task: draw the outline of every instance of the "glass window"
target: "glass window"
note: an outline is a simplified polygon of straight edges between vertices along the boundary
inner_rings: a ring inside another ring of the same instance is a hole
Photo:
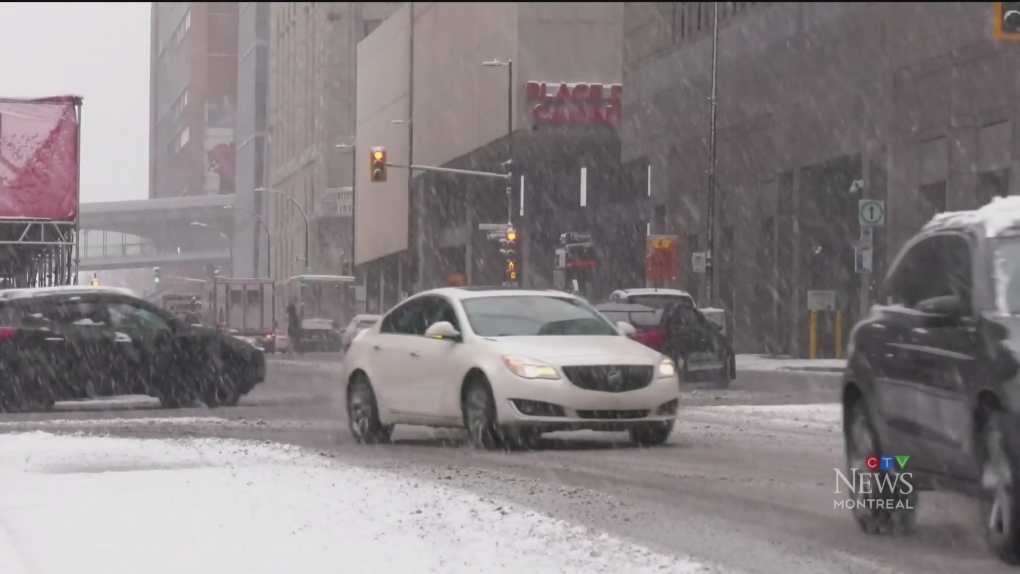
[[[992,255],[993,261],[995,294],[995,306],[999,312],[1014,315],[1020,314],[1020,237],[1010,237],[995,241]]]
[[[473,298],[462,301],[470,325],[477,334],[484,337],[520,336],[591,335],[618,336],[616,329],[583,301],[570,298],[532,295],[528,296],[498,296]]]
[[[460,330],[459,323],[455,310],[448,300],[438,297],[429,297],[425,309],[425,322],[427,326],[443,321],[449,322],[455,329]]]
[[[411,301],[398,307],[392,311],[384,318],[381,328],[382,333],[417,335],[424,335],[427,325],[424,324],[424,305],[425,303],[424,298]]]
[[[25,325],[39,328],[51,325],[107,325],[109,321],[104,307],[93,301],[84,301],[76,297],[71,299],[56,298],[33,300],[22,307],[22,320]]]
[[[887,304],[898,305],[921,310],[926,302],[934,299],[952,296],[958,298],[970,308],[972,291],[972,265],[969,242],[962,236],[953,234],[930,237],[912,246],[901,257],[887,279],[884,287]]]
[[[107,306],[110,319],[110,325],[115,328],[120,328],[147,331],[170,331],[171,327],[165,319],[153,311],[128,303],[112,303]]]

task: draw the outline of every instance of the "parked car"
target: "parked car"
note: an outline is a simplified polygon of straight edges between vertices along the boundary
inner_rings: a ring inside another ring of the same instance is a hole
[[[712,382],[720,386],[725,386],[736,377],[735,357],[729,339],[718,325],[709,319],[686,298],[677,297],[663,309],[656,309],[648,306],[625,303],[603,303],[595,308],[612,321],[625,322],[634,327],[633,339],[665,354],[673,359],[681,370],[681,379],[686,382]]]
[[[188,325],[164,310],[123,290],[105,287],[68,286],[70,287],[0,290],[0,412],[18,412],[49,409],[57,401],[116,395],[142,394],[158,398],[165,407],[178,407],[201,401],[210,407],[232,406],[265,377],[264,357],[258,349],[212,329]]]
[[[535,443],[543,432],[582,429],[629,432],[632,441],[645,445],[665,444],[672,431],[679,404],[680,383],[673,360],[620,334],[634,329],[626,324],[614,325],[579,298],[556,291],[464,288],[438,289],[417,294],[394,307],[378,323],[354,339],[342,365],[350,430],[357,441],[371,444],[388,442],[395,424],[466,428],[472,444],[488,450]]]
[[[610,303],[597,304],[595,308],[613,323],[627,323],[634,327],[634,333],[628,336],[633,339],[651,348],[661,352],[666,338],[666,333],[662,328],[662,310],[642,305],[626,303]]]
[[[380,315],[368,314],[360,314],[355,316],[345,328],[341,334],[341,345],[344,351],[348,349],[351,343],[358,333],[373,326],[380,319]]]
[[[905,245],[891,266],[879,294],[879,302],[850,332],[842,398],[846,465],[855,472],[878,477],[893,488],[857,489],[851,506],[860,529],[869,534],[909,531],[914,524],[919,491],[938,489],[957,491],[978,500],[985,537],[992,551],[1005,563],[1020,564],[1020,394],[1020,230],[1020,197],[1010,195],[974,211],[938,215]],[[896,479],[909,479],[910,488],[897,488]]]

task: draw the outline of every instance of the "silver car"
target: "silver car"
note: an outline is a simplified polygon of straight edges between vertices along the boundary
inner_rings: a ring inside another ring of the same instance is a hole
[[[351,321],[344,329],[341,335],[341,345],[345,353],[358,333],[371,327],[380,319],[380,315],[368,314],[358,314]]]

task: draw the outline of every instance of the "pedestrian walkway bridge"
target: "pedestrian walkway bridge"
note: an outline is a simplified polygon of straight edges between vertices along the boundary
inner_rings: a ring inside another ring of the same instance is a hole
[[[234,213],[230,208],[234,203],[234,194],[87,203],[82,204],[79,219],[81,232],[79,242],[80,271],[94,271],[124,269],[185,263],[229,263],[231,249],[228,238],[233,236]]]

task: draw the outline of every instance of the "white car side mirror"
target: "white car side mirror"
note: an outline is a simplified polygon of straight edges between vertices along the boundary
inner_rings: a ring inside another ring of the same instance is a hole
[[[458,339],[460,336],[460,332],[455,329],[452,324],[446,321],[440,321],[429,326],[424,335],[425,337],[439,339]]]
[[[630,337],[637,333],[637,330],[630,323],[619,321],[616,325],[618,332],[622,335]]]

